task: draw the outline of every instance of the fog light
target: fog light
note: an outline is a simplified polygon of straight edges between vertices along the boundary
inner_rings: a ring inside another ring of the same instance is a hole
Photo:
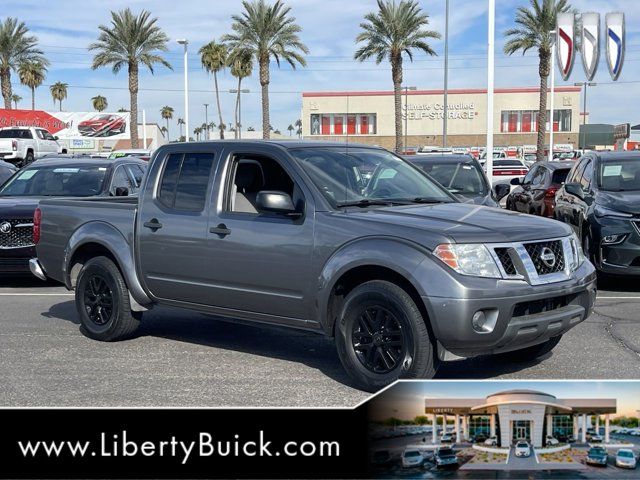
[[[627,235],[625,234],[619,234],[617,235],[608,235],[603,237],[602,240],[602,244],[605,245],[613,245],[622,243],[625,239]]]
[[[475,331],[479,333],[488,333],[492,332],[495,327],[498,315],[498,311],[494,309],[490,310],[480,310],[474,313],[472,317],[472,326]]]

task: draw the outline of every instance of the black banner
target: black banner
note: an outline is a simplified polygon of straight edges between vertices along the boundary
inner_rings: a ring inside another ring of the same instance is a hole
[[[315,478],[355,478],[367,476],[367,424],[365,408],[354,410],[223,409],[219,410],[122,409],[0,410],[0,478]]]

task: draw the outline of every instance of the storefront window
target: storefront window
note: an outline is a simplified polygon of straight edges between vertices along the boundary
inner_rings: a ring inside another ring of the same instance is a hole
[[[569,438],[573,436],[573,418],[569,415],[554,415],[552,418],[552,433],[548,432],[546,434],[552,434],[556,438]]]
[[[332,113],[328,114],[310,114],[310,129],[311,135],[363,135],[367,135],[376,134],[376,114],[353,114]]]
[[[490,417],[486,416],[472,415],[469,420],[469,433],[472,437],[474,436],[481,435],[490,436]]]
[[[536,111],[503,111],[501,114],[501,133],[529,133],[538,131],[538,116]],[[554,122],[553,124],[555,132],[567,132],[571,131],[571,119],[572,111],[568,109],[554,110]],[[549,119],[551,111],[547,111],[547,131],[549,131],[550,125]]]

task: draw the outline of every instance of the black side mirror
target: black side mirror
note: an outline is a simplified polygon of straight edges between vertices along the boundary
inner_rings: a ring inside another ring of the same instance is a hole
[[[511,179],[510,184],[514,186],[518,186],[523,184],[523,179],[519,177],[518,177]]]
[[[579,198],[584,198],[584,192],[581,185],[578,183],[566,183],[564,186],[565,191],[569,194],[573,195]]]
[[[58,136],[54,136],[53,138],[56,142],[57,140],[58,142],[59,138]]]
[[[292,216],[299,216],[302,214],[296,210],[290,195],[284,192],[278,191],[259,191],[256,197],[256,205],[258,210],[268,212]]]
[[[497,200],[499,201],[505,197],[510,193],[510,185],[503,183],[501,183],[494,186],[494,190],[496,197]]]
[[[129,191],[127,187],[116,187],[115,192],[115,196],[119,197],[122,196],[127,196],[129,195]]]

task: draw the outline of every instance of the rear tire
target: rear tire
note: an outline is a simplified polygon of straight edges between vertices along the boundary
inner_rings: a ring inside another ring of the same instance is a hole
[[[23,162],[23,165],[21,166],[27,166],[32,163],[33,163],[34,159],[34,155],[32,151],[28,151]]]
[[[338,355],[347,373],[359,389],[374,392],[401,378],[431,378],[435,375],[438,365],[435,344],[419,309],[408,293],[395,284],[385,281],[376,280],[364,283],[349,293],[336,323],[335,333]]]
[[[514,351],[499,354],[500,357],[513,362],[525,362],[533,360],[539,357],[543,356],[552,351],[560,341],[563,335],[558,335],[540,344]]]
[[[102,341],[116,341],[129,338],[133,335],[139,326],[142,313],[131,311],[128,288],[118,268],[111,259],[101,256],[90,259],[83,267],[78,277],[75,296],[76,300],[76,305],[80,319],[82,333],[92,339]]]

